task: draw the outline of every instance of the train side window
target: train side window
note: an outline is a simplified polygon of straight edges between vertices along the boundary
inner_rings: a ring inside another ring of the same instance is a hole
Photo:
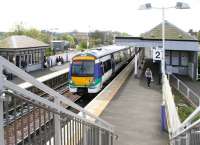
[[[113,57],[114,55],[114,60],[116,64],[120,63],[120,54],[121,53],[118,52],[114,53]]]
[[[111,60],[106,60],[108,61],[103,62],[104,68],[104,73],[108,72],[111,68]]]

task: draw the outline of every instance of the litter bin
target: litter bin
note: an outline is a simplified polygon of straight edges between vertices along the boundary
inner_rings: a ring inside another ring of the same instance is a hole
[[[167,127],[166,112],[165,110],[165,106],[163,103],[161,106],[161,127],[163,131],[167,131],[168,130]]]

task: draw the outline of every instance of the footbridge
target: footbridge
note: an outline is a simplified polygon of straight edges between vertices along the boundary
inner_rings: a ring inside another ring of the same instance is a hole
[[[0,90],[1,94],[0,103],[0,145],[89,145],[170,145],[196,145],[200,144],[200,120],[198,116],[200,109],[199,102],[194,102],[199,99],[199,95],[194,96],[185,84],[186,92],[190,95],[183,95],[196,105],[196,110],[181,123],[172,91],[171,85],[176,83],[180,90],[180,81],[172,75],[171,76],[163,75],[162,77],[161,84],[159,84],[159,73],[158,75],[159,66],[152,63],[144,59],[143,50],[138,49],[133,60],[101,91],[92,101],[83,108],[76,104],[67,97],[40,82],[2,57],[0,57]],[[5,69],[22,79],[30,83],[42,91],[50,97],[43,97],[19,86],[7,80],[3,74]],[[154,79],[150,88],[147,87],[144,77],[144,70],[150,65],[152,66]],[[11,104],[15,107],[11,110],[9,108]],[[70,109],[66,109],[66,106],[70,106]]]

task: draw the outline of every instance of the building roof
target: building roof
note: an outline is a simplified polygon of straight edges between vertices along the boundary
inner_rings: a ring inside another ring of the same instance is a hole
[[[174,25],[170,23],[167,21],[165,21],[165,39],[168,40],[197,40],[197,38],[194,38],[196,37],[190,35],[189,33],[185,32]],[[162,23],[161,23],[149,31],[142,34],[141,36],[146,39],[162,39]]]
[[[8,49],[7,48],[11,49],[22,48],[31,48],[44,47],[48,47],[49,45],[40,41],[27,36],[21,35],[13,35],[15,36],[10,36],[0,41],[0,48],[4,48]]]
[[[159,46],[162,47],[162,39],[146,39],[138,37],[116,37],[115,43],[118,45],[125,45],[137,47],[144,47],[148,49],[148,48],[157,47]],[[170,50],[187,51],[200,51],[200,49],[199,44],[197,40],[166,40],[165,45],[165,50]]]

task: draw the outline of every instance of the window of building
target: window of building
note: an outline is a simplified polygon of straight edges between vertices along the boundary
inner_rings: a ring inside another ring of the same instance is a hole
[[[188,59],[189,55],[188,57],[188,52],[181,52],[181,66],[188,66]]]
[[[165,62],[168,66],[169,65],[171,64],[170,59],[170,51],[166,51],[165,54]]]
[[[179,65],[179,52],[177,51],[172,51],[172,65]]]
[[[32,54],[29,54],[28,57],[28,64],[31,65],[32,63]]]
[[[32,53],[33,54],[32,57],[33,64],[39,64],[41,61],[41,55],[39,49],[35,49],[37,50],[33,50]]]

